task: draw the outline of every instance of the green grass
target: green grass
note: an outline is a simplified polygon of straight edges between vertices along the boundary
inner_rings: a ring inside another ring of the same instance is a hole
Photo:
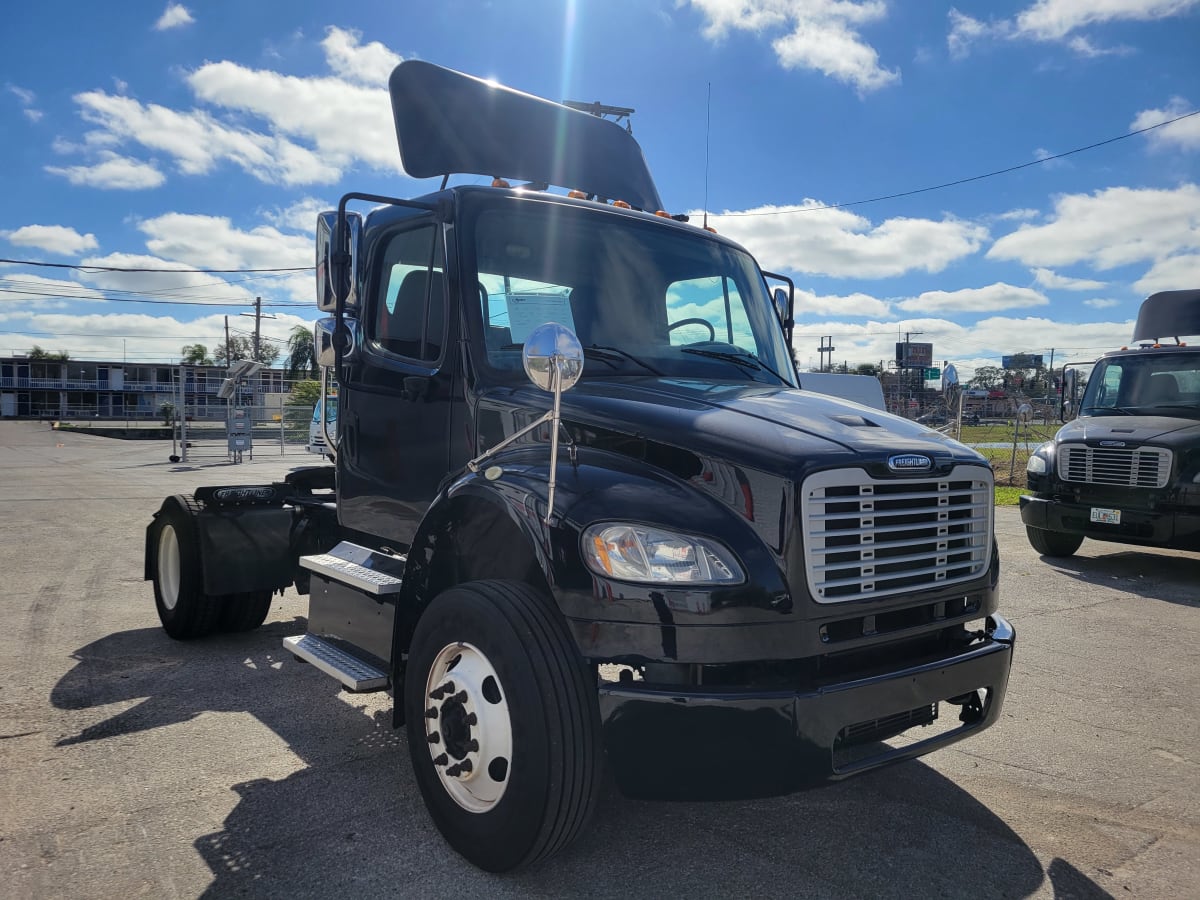
[[[995,506],[1015,506],[1019,504],[1019,496],[1026,492],[1026,488],[1022,487],[996,485],[995,488]]]

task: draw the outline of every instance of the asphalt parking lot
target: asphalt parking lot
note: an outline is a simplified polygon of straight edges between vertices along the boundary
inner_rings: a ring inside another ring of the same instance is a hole
[[[781,897],[823,896],[980,897],[1194,897],[1200,894],[1200,556],[1087,542],[1076,557],[1048,564],[1029,548],[1015,507],[997,510],[1004,612],[1018,629],[1017,654],[1002,722],[969,742],[861,778],[786,797],[737,803],[653,803],[628,800],[608,787],[595,825],[579,843],[544,867],[495,877],[471,868],[447,848],[428,819],[409,769],[403,733],[391,730],[388,695],[352,695],[282,651],[281,639],[304,629],[305,603],[292,592],[278,599],[264,628],[249,634],[178,644],[161,632],[142,567],[144,527],[163,496],[206,484],[269,481],[313,458],[276,448],[234,467],[216,458],[173,464],[163,444],[62,433],[35,422],[2,422],[0,432],[0,873],[8,897],[384,896]]]

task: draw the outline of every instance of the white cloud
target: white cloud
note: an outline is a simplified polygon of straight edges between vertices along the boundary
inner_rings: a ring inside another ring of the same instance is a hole
[[[779,62],[787,69],[810,69],[856,87],[860,93],[874,90],[900,80],[898,71],[881,68],[877,51],[861,37],[858,27],[884,19],[887,5],[881,0],[690,0],[692,6],[701,11],[707,21],[703,34],[711,40],[718,40],[731,30],[737,29],[757,34],[770,33],[778,35],[771,41]]]
[[[41,121],[45,114],[41,110],[28,108],[22,110],[23,115],[30,121],[35,123]]]
[[[938,313],[955,312],[991,312],[1017,308],[1046,305],[1050,302],[1045,295],[1029,288],[1017,287],[1001,282],[981,288],[972,288],[953,291],[930,291],[896,304],[898,308],[912,312]]]
[[[6,85],[7,90],[15,96],[22,107],[22,114],[30,121],[35,123],[43,119],[44,113],[35,107],[36,95],[33,91],[10,83]]]
[[[263,218],[277,227],[290,231],[303,233],[307,236],[314,234],[317,216],[320,212],[336,209],[336,203],[309,196],[300,199],[285,208],[271,210],[263,212]]]
[[[165,177],[154,165],[103,150],[100,154],[101,162],[91,165],[81,165],[65,167],[46,166],[44,171],[65,177],[73,185],[120,190],[139,190],[159,187],[166,181]]]
[[[207,174],[222,160],[229,160],[263,182],[290,184],[334,181],[340,171],[310,151],[281,137],[257,133],[248,129],[224,124],[205,111],[181,112],[154,104],[144,105],[134,99],[97,90],[75,96],[85,119],[101,127],[104,134],[123,142],[135,142],[173,157],[180,171],[189,175]]]
[[[1189,118],[1163,126],[1147,133],[1146,137],[1154,148],[1173,148],[1187,150],[1200,150],[1200,115],[1194,115]],[[1172,98],[1163,109],[1150,109],[1139,111],[1130,125],[1130,131],[1148,128],[1181,116],[1192,111],[1191,105],[1184,98],[1177,96]]]
[[[1188,13],[1200,0],[1037,0],[1012,19],[993,20],[986,23],[964,14],[953,8],[948,13],[949,24],[947,42],[950,55],[956,59],[967,56],[972,45],[985,38],[1060,42],[1078,56],[1088,58],[1110,55],[1125,55],[1134,51],[1126,46],[1100,47],[1088,36],[1075,33],[1083,29],[1117,21],[1148,21],[1164,19]]]
[[[1114,299],[1096,298],[1083,301],[1084,305],[1092,308],[1099,309],[1113,308],[1120,305],[1120,301]]]
[[[1112,188],[1091,193],[1056,197],[1054,218],[1045,225],[1025,225],[996,241],[986,254],[989,259],[1017,260],[1029,266],[1064,266],[1086,261],[1103,270],[1144,260],[1160,260],[1180,250],[1200,248],[1200,186],[1187,184],[1173,190]]]
[[[94,234],[81,235],[73,228],[55,225],[27,225],[14,230],[0,233],[4,237],[11,243],[17,246],[30,247],[57,254],[74,255],[87,250],[94,250],[99,246]]]
[[[1095,290],[1105,287],[1105,282],[1087,279],[1076,278],[1060,275],[1047,268],[1036,268],[1034,271],[1036,284],[1047,289],[1056,289],[1076,291]]]
[[[1149,21],[1172,17],[1186,12],[1197,5],[1200,0],[1037,0],[1033,4],[1017,15],[1015,25],[1017,34],[1039,40],[1059,40],[1082,28],[1114,21]]]
[[[806,199],[800,206],[764,206],[739,215],[709,215],[710,220],[719,232],[745,245],[766,268],[840,277],[876,278],[899,275],[911,271],[939,272],[952,262],[977,251],[988,236],[986,228],[949,217],[942,220],[892,218],[875,225],[868,219],[844,209],[820,209],[820,202]]]
[[[160,17],[153,26],[154,30],[163,31],[188,25],[193,23],[194,19],[188,9],[179,3],[169,3]]]
[[[860,292],[842,296],[834,295],[819,296],[813,292],[797,288],[795,295],[795,316],[797,320],[814,316],[874,316],[885,317],[891,315],[889,303]]]
[[[325,52],[327,64],[340,77],[363,84],[381,86],[386,85],[391,72],[403,58],[376,40],[361,46],[361,33],[330,26],[321,45]]]
[[[1134,288],[1146,295],[1166,290],[1193,289],[1200,285],[1200,254],[1181,254],[1163,259],[1157,262],[1134,284]]]
[[[989,26],[981,21],[962,13],[955,8],[951,8],[948,14],[950,28],[947,37],[947,41],[949,52],[952,58],[960,59],[968,55],[971,45],[979,39],[987,34],[989,30]]]

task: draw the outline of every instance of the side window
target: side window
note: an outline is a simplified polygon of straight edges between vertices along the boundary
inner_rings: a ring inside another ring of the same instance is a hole
[[[670,343],[675,346],[710,341],[732,344],[751,351],[756,349],[756,342],[744,303],[733,281],[723,275],[677,281],[668,286],[666,302]]]
[[[388,353],[426,362],[436,361],[440,357],[445,338],[445,286],[442,246],[438,227],[430,225],[397,234],[387,243],[382,264],[382,277],[368,336]]]

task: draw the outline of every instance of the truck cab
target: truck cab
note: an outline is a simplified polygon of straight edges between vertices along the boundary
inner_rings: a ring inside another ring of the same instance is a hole
[[[604,765],[627,794],[659,798],[730,798],[777,794],[909,759],[979,733],[999,718],[1016,640],[998,611],[999,558],[993,535],[993,480],[988,462],[963,444],[885,412],[800,389],[790,352],[792,284],[762,271],[743,246],[665,212],[633,137],[612,123],[420,61],[406,61],[391,76],[400,152],[410,175],[489,174],[492,185],[457,184],[411,200],[350,193],[317,226],[318,359],[340,385],[335,465],[294,471],[282,484],[209,488],[166,500],[147,530],[146,570],[167,633],[182,640],[253,625],[257,610],[236,615],[268,591],[294,586],[310,598],[307,632],[284,640],[288,650],[356,691],[392,690],[395,723],[406,727],[413,772],[433,821],[453,847],[479,867],[500,872],[545,859],[579,836],[594,808]]]
[[[1021,497],[1021,512],[1032,547],[1049,557],[1073,555],[1084,539],[1200,551],[1200,346],[1188,346],[1180,337],[1200,333],[1200,291],[1164,291],[1147,298],[1140,311],[1133,346],[1109,353],[1092,364],[1083,388],[1075,369],[1066,369],[1063,411],[1078,409],[1078,417],[1064,424],[1053,440],[1036,449],[1027,466],[1028,495]]]

